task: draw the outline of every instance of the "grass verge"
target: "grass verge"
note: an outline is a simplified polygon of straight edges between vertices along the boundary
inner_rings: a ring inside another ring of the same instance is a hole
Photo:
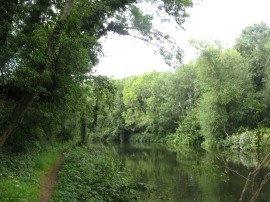
[[[12,153],[5,151],[0,151],[0,198],[2,202],[21,201],[34,202],[38,201],[39,196],[40,192],[40,186],[44,176],[56,162],[59,153],[60,147],[58,146],[55,147],[51,146],[42,146],[21,154],[16,153]]]

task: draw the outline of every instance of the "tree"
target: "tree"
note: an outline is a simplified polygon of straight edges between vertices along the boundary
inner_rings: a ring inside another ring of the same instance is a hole
[[[99,120],[101,116],[107,115],[106,109],[112,107],[115,90],[113,83],[111,83],[107,77],[99,76],[95,76],[85,84],[83,95],[82,94],[80,105],[81,129],[81,144],[86,145],[90,133],[95,131],[96,125],[102,125]],[[88,128],[88,133],[87,131]]]
[[[170,79],[171,84],[170,85],[170,94],[175,100],[177,106],[178,116],[180,116],[180,119],[186,115],[188,111],[192,109],[196,104],[197,96],[196,98],[195,89],[195,81],[197,76],[196,73],[196,67],[195,63],[190,63],[188,64],[177,68],[171,80]]]
[[[108,94],[112,96],[108,96],[104,97],[101,107],[103,112],[98,115],[99,121],[96,126],[94,133],[92,135],[93,139],[99,139],[112,141],[127,141],[129,133],[129,131],[125,126],[125,121],[122,115],[122,114],[125,110],[125,107],[123,101],[123,90],[126,79],[122,79],[124,80],[115,80],[111,81],[115,89],[114,94],[110,93]],[[107,98],[109,97],[110,99]]]
[[[156,135],[162,135],[170,133],[175,132],[179,118],[179,107],[178,92],[172,92],[173,86],[174,77],[173,73],[167,72],[160,73],[156,72],[150,72],[142,75],[136,78],[132,78],[128,81],[124,87],[123,92],[123,101],[125,106],[125,110],[122,114],[125,120],[126,127],[131,129],[133,132],[146,133],[150,133]]]
[[[265,78],[265,72],[266,68],[270,65],[270,60],[268,52],[266,49],[265,45],[268,40],[269,40],[270,34],[270,30],[269,26],[265,23],[259,23],[261,24],[256,24],[246,27],[242,32],[242,33],[238,39],[237,39],[235,47],[241,54],[249,63],[250,72],[251,72],[255,91],[259,91],[263,89],[265,86],[266,79]]]
[[[63,29],[63,24],[67,19],[74,4],[74,1],[67,1],[62,10],[58,20],[50,34],[49,38],[46,37],[46,31],[40,28],[43,19],[40,19],[43,14],[47,14],[43,9],[48,12],[51,10],[49,3],[45,1],[38,1],[36,7],[35,7],[28,2],[22,2],[16,6],[14,4],[14,9],[22,9],[25,13],[22,14],[29,14],[29,18],[23,19],[26,21],[13,23],[17,26],[14,31],[11,28],[10,32],[14,32],[15,37],[12,37],[13,40],[19,40],[19,42],[13,45],[22,46],[13,52],[15,53],[9,58],[8,62],[4,63],[1,69],[6,69],[13,72],[11,75],[4,73],[7,71],[2,71],[1,76],[4,83],[2,85],[11,83],[12,84],[20,83],[21,88],[24,90],[10,117],[4,124],[0,137],[0,145],[1,147],[17,125],[22,116],[32,103],[35,98],[41,90],[44,78],[51,68],[52,59],[54,57],[56,46],[60,40],[60,35]],[[32,77],[29,82],[24,79],[24,75],[32,75],[29,77]],[[28,12],[26,9],[28,5],[32,11]],[[26,36],[30,36],[30,40],[28,42]],[[6,42],[6,46],[10,46],[7,40]],[[10,65],[14,69],[9,69]],[[30,50],[38,51],[35,53]],[[33,32],[29,30],[33,28]],[[23,25],[20,28],[20,23]],[[34,43],[37,44],[35,48]],[[8,10],[5,7],[4,10]],[[44,60],[50,60],[47,62]],[[36,84],[34,88],[34,83]]]
[[[97,39],[105,35],[109,32],[115,32],[121,34],[131,34],[131,30],[138,30],[144,40],[164,40],[170,41],[168,36],[149,28],[151,17],[141,14],[139,10],[134,6],[140,1],[128,1],[124,0],[110,1],[71,0],[63,1],[48,1],[44,0],[30,1],[26,0],[20,1],[11,0],[13,1],[4,1],[0,7],[1,12],[0,45],[2,51],[0,64],[1,104],[9,106],[8,116],[2,117],[0,136],[0,146],[2,146],[21,120],[23,115],[30,107],[33,102],[37,102],[44,97],[48,98],[52,94],[60,94],[68,91],[67,86],[70,81],[75,86],[79,86],[83,83],[92,67],[98,62],[98,55],[101,49]],[[159,8],[160,11],[174,17],[177,22],[180,26],[187,14],[185,8],[193,5],[191,1],[178,0],[173,2],[165,0],[154,1],[146,0]]]
[[[154,77],[155,76],[151,73],[147,73],[134,79],[132,78],[128,81],[123,90],[123,100],[125,107],[126,110],[123,112],[123,116],[125,120],[126,127],[131,129],[134,132],[141,132],[145,131],[148,125],[147,122],[146,118],[147,108],[147,101],[151,96],[151,91],[149,83],[151,82]]]
[[[200,128],[197,116],[197,105],[199,97],[196,93],[196,82],[197,78],[196,67],[196,62],[192,62],[177,69],[171,81],[171,93],[175,100],[177,106],[176,110],[178,115],[178,126],[174,135],[173,142],[183,144],[192,145],[196,143],[201,143],[202,139],[200,133]]]
[[[223,52],[220,48],[216,48],[212,46],[208,46],[203,52],[197,62],[197,80],[201,94],[198,111],[198,117],[202,132],[207,142],[211,144],[216,142],[217,140],[222,139],[227,135],[231,134],[237,130],[241,126],[246,114],[243,102],[247,98],[251,88],[250,78],[245,61],[237,51],[233,49],[229,50]]]
[[[254,118],[252,118],[255,126],[261,125],[262,126],[269,126],[269,111],[267,107],[265,107],[269,105],[268,92],[268,79],[270,64],[269,50],[270,28],[266,23],[261,23],[257,24],[254,24],[245,28],[239,38],[237,39],[235,47],[238,50],[248,63],[249,71],[250,72],[253,84],[253,93],[248,104]]]

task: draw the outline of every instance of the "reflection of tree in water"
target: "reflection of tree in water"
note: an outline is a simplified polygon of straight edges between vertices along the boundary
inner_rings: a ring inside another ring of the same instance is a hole
[[[241,164],[248,168],[253,168],[257,166],[261,159],[263,155],[257,152],[239,151],[241,152],[236,151],[238,152],[233,151],[235,152],[225,152],[226,154],[226,160],[234,163],[235,164]]]
[[[228,176],[225,172],[223,164],[219,160],[216,156],[212,153],[207,152],[201,149],[199,150],[195,150],[191,148],[182,148],[177,150],[177,157],[178,161],[182,163],[183,172],[187,173],[190,176],[192,176],[192,179],[197,187],[197,189],[194,193],[194,197],[193,201],[232,201],[233,197],[229,194],[225,194],[231,192],[225,191],[229,188],[225,186],[229,180]]]
[[[262,190],[265,186],[268,181],[269,181],[270,177],[270,173],[269,169],[267,169],[267,173],[265,174],[262,173],[264,168],[267,167],[269,167],[270,163],[270,153],[268,153],[263,160],[259,163],[257,165],[253,171],[249,172],[248,176],[247,176],[245,185],[241,193],[241,195],[239,199],[239,202],[241,202],[243,201],[249,187],[250,186],[252,186],[257,185],[250,198],[250,202],[253,202],[257,200]],[[255,184],[257,182],[255,181],[258,175],[259,175],[262,174],[263,176],[264,177],[258,180],[258,184]]]
[[[261,155],[254,152],[248,153],[210,152],[204,150],[185,147],[169,148],[156,145],[128,145],[123,145],[117,149],[120,158],[127,168],[137,173],[141,176],[141,180],[149,186],[151,190],[149,201],[219,201],[226,202],[237,201],[245,184],[245,179],[234,172],[230,172],[226,167],[227,166],[231,169],[239,172],[243,176],[247,176],[250,171],[254,169],[254,164],[260,160]],[[268,193],[262,190],[261,197],[257,200],[261,202],[270,197]]]
[[[234,173],[242,178],[241,180],[242,184],[242,189],[239,201],[248,201],[246,200],[253,201],[258,200],[262,201],[267,200],[268,202],[270,196],[264,193],[260,194],[264,187],[269,186],[267,183],[270,178],[269,166],[270,164],[270,153],[266,154],[265,152],[260,151],[254,152],[256,151],[244,151],[238,152],[232,151],[234,152],[226,152],[226,161],[224,157],[223,160],[226,167],[229,171]],[[247,169],[240,170],[234,169],[232,163],[245,166]]]

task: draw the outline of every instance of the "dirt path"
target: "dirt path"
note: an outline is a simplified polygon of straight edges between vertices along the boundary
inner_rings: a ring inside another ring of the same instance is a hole
[[[45,175],[44,179],[41,186],[41,191],[40,195],[39,202],[49,202],[51,198],[55,187],[57,182],[57,175],[62,163],[63,154],[60,154],[55,165],[52,167],[49,173]]]

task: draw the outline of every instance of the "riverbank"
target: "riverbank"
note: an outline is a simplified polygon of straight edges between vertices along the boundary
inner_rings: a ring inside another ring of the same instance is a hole
[[[47,146],[43,145],[40,146],[24,152],[25,153],[12,153],[8,151],[0,151],[0,174],[1,178],[0,185],[0,196],[1,200],[6,201],[21,201],[36,202],[39,200],[40,192],[40,188],[43,180],[46,173],[48,173],[52,166],[56,163],[59,152],[64,146]]]
[[[73,144],[64,147],[59,145],[49,146],[45,146],[31,150],[22,154],[13,154],[3,151],[0,154],[1,161],[0,168],[1,177],[0,188],[0,198],[4,201],[28,201],[32,202],[41,201],[40,195],[45,177],[56,163],[60,150],[63,151],[63,158],[61,168],[58,173],[57,182],[51,201],[82,201],[86,200],[95,201],[165,201],[163,200],[176,201],[180,196],[184,200],[192,200],[192,193],[196,193],[197,199],[208,196],[212,200],[226,199],[226,201],[237,200],[246,180],[240,176],[247,177],[250,171],[256,168],[259,162],[264,158],[265,154],[260,152],[248,151],[234,152],[229,150],[212,152],[204,150],[200,147],[193,147],[159,144],[141,144],[123,143],[104,146],[99,144],[93,145],[89,147],[76,146]],[[207,189],[202,192],[206,185],[212,187],[207,183],[209,179],[216,184],[211,189],[216,190],[215,194]],[[266,192],[262,190],[262,199],[270,198]],[[233,184],[234,190],[229,189],[227,184]],[[266,168],[264,168],[262,175],[270,171]],[[227,188],[227,194],[218,191]],[[173,192],[175,186],[177,191]],[[237,171],[237,174],[231,171]],[[260,176],[257,180],[261,180]]]
[[[115,155],[116,153],[103,146],[80,147],[69,144],[67,145],[42,146],[25,152],[20,154],[15,154],[5,151],[0,151],[0,174],[1,178],[0,185],[0,197],[1,201],[26,201],[30,202],[56,201],[81,201],[85,199],[95,201],[136,201],[145,197],[146,189],[145,185],[139,182],[134,173],[125,169]]]
[[[148,133],[137,133],[129,135],[129,142],[146,143],[160,143],[165,144],[171,146],[199,146],[205,149],[227,149],[236,151],[259,150],[268,150],[270,143],[270,128],[262,128],[258,129],[250,130],[244,129],[239,131],[237,134],[227,135],[225,139],[219,140],[211,140],[214,142],[209,143],[209,141],[202,138],[197,137],[196,141],[190,136],[179,133],[175,133],[164,135],[159,135]]]
[[[85,148],[79,147],[71,148],[64,152],[64,157],[63,164],[59,173],[59,178],[56,190],[52,201],[65,201],[69,202],[76,201],[120,201],[145,201],[146,193],[146,189],[145,185],[139,182],[135,174],[123,167],[119,159],[115,156],[115,152],[104,146],[93,146]]]

